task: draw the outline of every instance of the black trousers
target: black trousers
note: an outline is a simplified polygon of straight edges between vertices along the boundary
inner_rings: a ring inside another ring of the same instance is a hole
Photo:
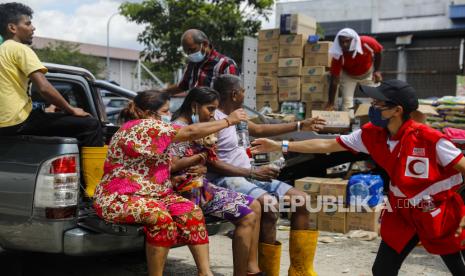
[[[92,117],[78,117],[62,113],[47,113],[40,109],[37,109],[32,111],[28,118],[21,124],[9,127],[0,128],[0,136],[25,135],[50,136],[72,137],[78,139],[80,146],[103,146],[103,140],[102,129],[99,121]]]
[[[408,255],[415,247],[418,244],[419,240],[418,236],[414,236],[409,242],[399,255],[394,249],[389,246],[382,240],[374,264],[372,268],[372,272],[374,276],[397,276],[403,262]],[[452,275],[457,276],[465,276],[465,264],[464,260],[465,254],[465,249],[464,251],[446,255],[442,255],[440,256],[448,268]]]

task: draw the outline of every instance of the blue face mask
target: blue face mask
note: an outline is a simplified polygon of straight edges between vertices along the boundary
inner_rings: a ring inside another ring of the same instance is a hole
[[[188,56],[188,60],[191,62],[196,63],[198,63],[204,60],[205,56],[205,53],[202,53],[203,45],[202,45],[200,50],[197,52],[193,53]]]
[[[382,116],[382,110],[375,108],[372,105],[369,109],[369,119],[372,124],[379,127],[386,128],[388,125],[390,118],[388,119],[384,119]]]
[[[168,123],[171,123],[171,118],[173,118],[169,115],[161,115],[160,117],[162,122],[170,124]]]
[[[199,115],[197,114],[193,114],[192,113],[191,118],[193,124],[198,123],[200,122]]]

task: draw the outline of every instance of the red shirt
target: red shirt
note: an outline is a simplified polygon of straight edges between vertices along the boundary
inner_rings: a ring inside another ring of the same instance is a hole
[[[239,75],[239,70],[235,62],[230,58],[217,52],[213,48],[210,54],[205,61],[199,63],[195,63],[189,62],[186,69],[184,73],[181,81],[178,85],[178,87],[184,90],[189,90],[195,87],[202,86],[212,87],[214,79],[218,76],[224,74],[228,74]]]
[[[335,76],[339,76],[341,74],[341,70],[344,70],[348,75],[357,76],[363,75],[367,73],[373,65],[373,58],[375,53],[380,53],[383,49],[382,45],[378,42],[375,38],[367,36],[360,36],[361,39],[363,54],[357,54],[354,59],[352,57],[353,53],[349,52],[344,54],[337,60],[333,58],[331,65],[331,75]]]

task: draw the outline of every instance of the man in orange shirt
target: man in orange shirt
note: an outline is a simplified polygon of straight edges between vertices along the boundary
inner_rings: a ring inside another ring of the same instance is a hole
[[[336,91],[339,84],[342,97],[342,110],[350,110],[353,106],[353,102],[354,92],[357,85],[375,86],[383,79],[380,70],[383,46],[374,38],[369,36],[360,36],[352,29],[346,28],[339,31],[329,52],[333,59],[332,60],[330,74],[331,76],[327,109],[331,110],[335,109]]]

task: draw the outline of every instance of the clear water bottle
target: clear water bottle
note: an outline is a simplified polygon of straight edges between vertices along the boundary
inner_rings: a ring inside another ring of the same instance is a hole
[[[239,146],[245,148],[243,149],[249,150],[250,148],[250,143],[249,136],[248,125],[247,121],[241,121],[240,123],[236,125],[236,131],[238,140],[238,144]]]
[[[355,118],[354,121],[354,123],[352,125],[352,131],[356,131],[356,130],[360,129],[361,125],[360,127],[361,122],[360,124],[360,120],[359,118]]]
[[[424,212],[430,212],[437,208],[436,207],[431,196],[429,195],[424,195],[422,199],[421,205],[423,213]]]
[[[279,171],[285,167],[285,159],[282,157],[280,157],[280,158],[274,161],[269,164],[270,167],[275,169]]]
[[[297,120],[303,120],[305,117],[305,104],[301,102],[299,102],[298,105],[298,110],[297,117],[296,115]]]

